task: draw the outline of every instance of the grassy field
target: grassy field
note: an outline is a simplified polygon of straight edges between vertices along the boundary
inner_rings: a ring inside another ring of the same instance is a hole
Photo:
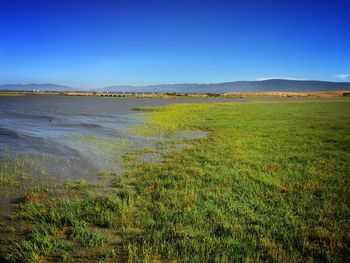
[[[131,151],[125,155],[126,172],[123,176],[113,175],[111,189],[102,189],[80,182],[66,184],[55,190],[59,195],[51,199],[47,189],[39,189],[28,192],[12,216],[17,225],[25,224],[25,231],[4,245],[3,260],[10,262],[35,262],[60,260],[153,262],[158,261],[201,262],[348,262],[350,258],[350,176],[350,99],[334,99],[332,100],[189,104],[143,109],[149,121],[140,127],[135,127],[135,131],[141,134],[164,136],[169,139],[161,142],[156,150],[162,157],[162,162],[147,162],[138,156],[143,151]],[[206,138],[188,138],[180,141],[188,146],[178,150],[176,134],[190,131],[207,131]]]

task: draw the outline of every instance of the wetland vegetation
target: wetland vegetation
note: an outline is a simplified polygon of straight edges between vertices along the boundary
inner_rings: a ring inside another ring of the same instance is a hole
[[[154,148],[130,149],[123,154],[124,172],[103,174],[110,181],[109,185],[90,184],[85,181],[70,181],[60,185],[40,187],[28,189],[17,203],[12,215],[2,224],[1,231],[8,239],[1,239],[1,259],[6,262],[93,261],[114,262],[118,261],[141,262],[166,261],[197,262],[347,262],[350,257],[350,228],[348,222],[350,211],[350,99],[340,98],[327,100],[283,101],[267,101],[236,103],[177,104],[159,107],[139,108],[147,121],[134,127],[134,132],[142,136],[163,136],[166,140],[160,140]],[[8,165],[1,170],[1,184],[14,184],[13,175],[20,174],[21,165],[17,165],[17,171],[13,174]],[[205,136],[177,136],[178,134],[197,131]],[[143,157],[150,153],[158,157],[151,160]],[[106,141],[104,147],[114,148]],[[123,140],[121,145],[128,145]]]

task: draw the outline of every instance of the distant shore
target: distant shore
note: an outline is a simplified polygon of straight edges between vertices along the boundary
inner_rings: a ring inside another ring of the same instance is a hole
[[[236,92],[220,93],[222,94],[214,93],[165,93],[143,92],[76,92],[72,91],[68,92],[56,91],[0,91],[0,96],[10,96],[33,95],[49,95],[72,96],[86,96],[109,97],[125,97],[148,98],[163,98],[186,97],[197,97],[204,98],[206,97],[241,98],[268,97],[341,97],[350,96],[350,91],[323,91],[301,92]]]

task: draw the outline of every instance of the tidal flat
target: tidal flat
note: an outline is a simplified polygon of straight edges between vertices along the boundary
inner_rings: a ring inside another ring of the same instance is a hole
[[[229,102],[221,101],[201,103],[192,102],[170,105],[134,105],[135,113],[142,121],[132,122],[125,131],[128,136],[114,145],[103,138],[103,145],[85,151],[96,151],[99,157],[103,148],[107,149],[108,159],[117,158],[124,168],[114,173],[113,166],[99,175],[104,183],[92,182],[82,176],[77,178],[71,177],[63,183],[36,185],[30,184],[13,204],[11,214],[1,217],[1,260],[7,262],[156,262],[348,262],[350,257],[350,229],[348,221],[350,214],[350,100],[346,98],[324,99]],[[1,165],[1,188],[21,187],[17,182],[32,176],[46,176],[45,171],[29,174],[26,162],[6,160]],[[84,133],[81,137],[68,137],[79,144],[89,141],[97,144],[99,136]],[[140,147],[129,147],[135,136],[153,142]],[[106,129],[103,136],[110,136],[112,121],[103,117]],[[88,118],[90,112],[76,114]],[[118,147],[122,148],[121,154],[114,156]],[[62,112],[56,120],[62,120]]]

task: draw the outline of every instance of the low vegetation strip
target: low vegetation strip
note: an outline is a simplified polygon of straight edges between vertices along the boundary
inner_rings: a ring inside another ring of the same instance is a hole
[[[206,132],[206,138],[192,138],[185,148],[177,149],[171,140],[161,141],[164,150],[161,162],[148,162],[131,158],[129,152],[125,160],[126,170],[124,175],[113,180],[113,191],[98,194],[98,188],[74,187],[74,191],[90,191],[66,200],[52,202],[37,198],[38,194],[19,205],[13,216],[14,220],[30,222],[30,231],[23,239],[14,241],[4,259],[11,262],[26,261],[31,262],[59,260],[68,260],[78,249],[111,249],[95,260],[142,262],[162,261],[197,262],[347,262],[350,257],[350,228],[348,222],[350,211],[350,117],[350,100],[344,99],[323,100],[234,103],[181,104],[147,109],[148,124],[136,128],[137,132],[149,135],[166,135],[170,138],[181,132],[201,130]],[[125,253],[116,253],[113,241],[115,233],[121,237]]]

